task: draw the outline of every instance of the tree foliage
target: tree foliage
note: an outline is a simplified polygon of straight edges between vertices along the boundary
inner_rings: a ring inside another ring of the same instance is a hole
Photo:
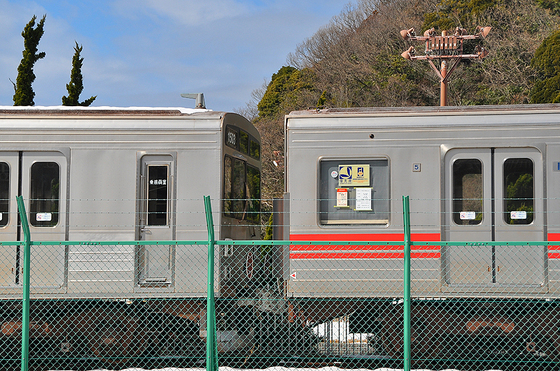
[[[258,107],[259,116],[255,121],[263,139],[263,146],[270,146],[270,153],[263,152],[263,169],[270,165],[274,181],[264,186],[263,195],[278,197],[282,195],[282,169],[273,165],[279,151],[283,151],[283,116],[291,110],[330,107],[439,105],[439,79],[426,61],[407,61],[400,56],[411,44],[401,38],[399,31],[413,27],[418,34],[431,27],[449,31],[461,26],[473,35],[477,26],[491,26],[493,31],[484,39],[465,43],[465,52],[472,51],[477,44],[485,47],[491,54],[483,60],[463,60],[455,69],[449,83],[448,105],[511,104],[528,103],[532,89],[539,84],[541,65],[531,61],[537,49],[544,39],[560,28],[560,18],[556,13],[560,0],[356,0],[311,37],[302,41],[287,59],[287,65],[275,73]],[[560,78],[555,71],[554,76],[542,83],[544,88],[558,93]],[[560,61],[551,59],[549,65],[559,69]],[[560,50],[551,49],[549,55],[559,58]],[[421,43],[415,43],[420,54],[423,47]]]
[[[24,47],[23,56],[18,69],[18,76],[14,85],[15,93],[13,97],[14,106],[33,106],[35,93],[31,87],[36,78],[33,70],[35,62],[45,57],[46,53],[42,52],[38,53],[38,45],[44,32],[44,26],[46,15],[44,15],[35,28],[36,16],[33,16],[29,23],[25,27],[22,33],[24,40]]]
[[[547,38],[546,38],[537,50],[534,57],[531,62],[531,66],[537,71],[537,80],[534,87],[531,92],[531,103],[560,103],[560,29]]]
[[[72,66],[70,82],[66,84],[66,88],[68,92],[68,96],[62,96],[62,105],[67,106],[90,106],[96,98],[98,96],[93,96],[82,102],[79,102],[80,95],[83,90],[83,79],[81,70],[83,63],[84,58],[81,57],[81,53],[83,49],[76,41],[74,48],[75,53],[74,53],[72,61]]]
[[[313,77],[310,73],[311,71],[305,69],[299,70],[293,67],[283,66],[277,73],[273,74],[271,81],[268,85],[266,90],[262,98],[258,104],[258,108],[259,118],[268,118],[275,117],[291,109],[297,109],[301,107],[301,99],[305,94],[306,91],[313,90]]]
[[[560,15],[560,0],[536,0],[538,4],[540,4],[542,8],[548,9],[554,14],[556,15]]]

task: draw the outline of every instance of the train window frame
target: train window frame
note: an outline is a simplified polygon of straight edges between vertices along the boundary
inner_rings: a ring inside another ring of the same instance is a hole
[[[453,161],[452,168],[452,219],[455,225],[481,225],[484,220],[484,163],[478,158],[461,158]],[[478,188],[480,192],[479,197],[465,197],[462,191],[466,189],[465,185],[467,180],[476,179]],[[465,208],[465,200],[470,205],[476,204],[478,200],[482,201],[479,208]],[[477,169],[477,172],[466,172],[466,170],[472,169],[474,165]],[[460,190],[462,197],[457,197]],[[470,176],[466,180],[465,176]],[[461,175],[460,179],[457,175]]]
[[[60,205],[61,165],[54,161],[37,161],[32,164],[30,168],[30,180],[29,185],[30,189],[29,212],[30,216],[29,221],[32,226],[37,227],[54,227],[59,224]],[[37,166],[44,165],[56,170],[56,177],[50,178],[51,190],[56,189],[56,197],[48,199],[52,195],[46,193],[47,188],[42,186],[46,185],[47,177],[51,174],[43,168],[36,172]],[[53,179],[58,182],[53,184]]]
[[[322,157],[317,160],[317,222],[320,227],[387,227],[391,221],[391,164],[388,155],[362,158],[352,157]],[[369,182],[363,185],[343,186],[339,185],[339,166],[346,165],[369,165]],[[367,194],[371,208],[365,207],[356,207],[357,193]],[[346,196],[347,205],[337,200],[339,196],[338,192],[346,188],[346,192],[339,192]],[[359,192],[356,189],[365,190]]]

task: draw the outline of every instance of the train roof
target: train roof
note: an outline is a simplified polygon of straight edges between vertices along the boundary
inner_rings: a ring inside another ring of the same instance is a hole
[[[99,117],[100,116],[186,116],[198,114],[203,114],[213,116],[225,113],[223,112],[215,112],[211,110],[198,108],[193,109],[178,107],[112,107],[108,106],[94,107],[68,106],[0,106],[0,117],[7,116],[80,116],[84,117],[89,116]]]
[[[367,127],[423,127],[494,125],[552,124],[557,125],[560,121],[560,104],[530,104],[524,105],[465,106],[427,107],[381,107],[331,108],[327,109],[295,111],[286,116],[286,124],[288,128],[320,128]],[[319,123],[309,118],[319,118],[324,119]],[[480,118],[473,121],[474,115]]]
[[[0,128],[39,129],[126,129],[130,128],[145,129],[219,129],[225,116],[237,121],[246,119],[234,113],[197,108],[167,107],[100,107],[58,106],[0,106]],[[159,121],[156,127],[154,121]]]

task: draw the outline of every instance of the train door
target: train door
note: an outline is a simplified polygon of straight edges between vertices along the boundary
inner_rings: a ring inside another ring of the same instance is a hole
[[[449,241],[540,241],[545,239],[544,218],[542,154],[537,150],[529,148],[482,148],[480,149],[460,149],[449,151],[445,158],[445,197],[444,238]],[[448,247],[443,250],[445,279],[448,285],[508,285],[532,287],[542,287],[545,282],[545,270],[546,264],[544,247],[518,246],[514,244],[506,246],[490,246],[473,244],[468,246]]]
[[[61,152],[2,152],[0,156],[0,235],[1,241],[23,241],[23,232],[18,222],[16,196],[23,195],[32,241],[58,241],[65,240],[67,231],[66,210],[67,159]],[[66,248],[62,246],[50,246],[40,245],[31,250],[31,286],[35,289],[59,289],[64,287],[66,267]],[[7,246],[2,248],[0,258],[0,287],[13,287],[21,284],[23,253],[20,249]]]
[[[139,207],[139,240],[154,241],[175,240],[175,202],[173,181],[174,177],[174,158],[169,155],[144,155],[141,159],[141,172],[140,181],[141,199]],[[137,266],[139,284],[146,286],[166,286],[172,283],[172,273],[174,247],[169,245],[140,245],[138,249]]]

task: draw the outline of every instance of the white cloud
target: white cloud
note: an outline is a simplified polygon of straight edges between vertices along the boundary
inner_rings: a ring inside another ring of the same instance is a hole
[[[232,18],[248,12],[250,7],[240,2],[233,0],[206,0],[202,1],[198,0],[117,0],[114,5],[117,10],[126,17],[137,16],[141,12],[143,16],[147,15],[152,17],[156,16],[171,19],[177,23],[187,26],[196,26],[223,19]]]

